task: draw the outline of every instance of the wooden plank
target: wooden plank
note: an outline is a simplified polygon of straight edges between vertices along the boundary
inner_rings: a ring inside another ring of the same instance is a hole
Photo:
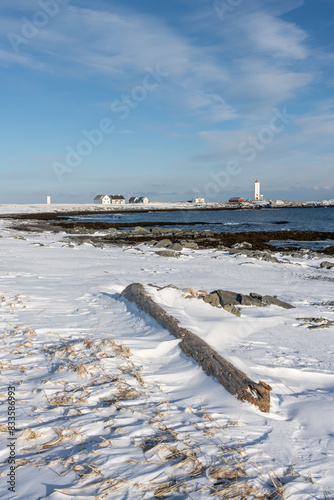
[[[156,320],[160,326],[167,330],[176,338],[181,339],[180,348],[185,355],[195,360],[208,375],[212,376],[232,394],[242,401],[247,401],[255,405],[263,412],[270,412],[270,392],[272,389],[269,385],[261,381],[257,383],[252,380],[244,373],[235,367],[221,356],[204,341],[190,331],[179,326],[179,321],[170,315],[153,300],[146,292],[143,286],[139,283],[134,283],[125,288],[121,295],[124,298],[136,304],[139,309],[148,314]]]

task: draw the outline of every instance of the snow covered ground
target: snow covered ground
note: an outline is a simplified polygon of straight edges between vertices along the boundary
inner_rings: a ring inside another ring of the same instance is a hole
[[[55,203],[49,204],[0,204],[0,215],[5,214],[44,213],[70,212],[73,211],[83,212],[87,211],[106,212],[115,211],[119,212],[124,211],[137,211],[170,210],[174,209],[181,210],[197,210],[202,208],[206,209],[223,208],[231,208],[231,204],[227,202],[207,202],[203,203],[179,202],[150,202],[147,204],[131,204],[127,203],[123,205],[75,204],[59,204]],[[237,208],[251,209],[255,207],[280,207],[303,206],[305,207],[322,206],[326,207],[334,205],[334,199],[315,201],[305,202],[297,202],[282,200],[267,200],[255,202],[255,201],[241,203]]]
[[[320,260],[292,259],[292,264],[276,264],[227,254],[219,250],[183,250],[180,259],[157,256],[152,248],[142,245],[136,248],[69,246],[64,235],[16,233],[5,220],[0,220],[0,315],[1,439],[0,498],[65,500],[70,498],[143,499],[165,498],[202,500],[210,498],[281,498],[279,490],[284,489],[286,499],[299,500],[334,498],[334,328],[311,328],[320,324],[299,318],[324,318],[334,321],[333,270],[319,269]],[[255,381],[262,380],[272,386],[270,414],[264,414],[248,403],[241,403],[180,352],[177,341],[151,318],[119,296],[123,289],[132,282],[142,283],[159,304]],[[219,288],[245,293],[255,292],[273,295],[294,305],[295,309],[243,307],[240,318],[195,298],[185,298],[184,291],[189,288],[211,291]],[[7,430],[8,388],[15,386],[16,406],[16,428],[13,435]],[[15,492],[8,491],[10,464],[6,463],[11,449],[15,454]]]

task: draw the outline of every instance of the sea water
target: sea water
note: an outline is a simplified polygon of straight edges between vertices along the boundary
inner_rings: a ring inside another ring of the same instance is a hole
[[[240,209],[236,210],[194,210],[138,212],[102,214],[101,213],[71,217],[71,220],[86,222],[104,222],[121,224],[126,223],[135,226],[147,223],[155,223],[150,227],[169,226],[179,227],[183,229],[208,230],[215,232],[277,231],[311,231],[334,232],[334,207],[321,207],[315,208]]]

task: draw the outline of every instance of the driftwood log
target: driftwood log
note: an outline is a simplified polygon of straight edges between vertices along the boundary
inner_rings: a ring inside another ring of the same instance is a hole
[[[179,326],[179,321],[170,315],[153,300],[146,292],[143,286],[138,283],[134,283],[125,288],[121,295],[126,299],[136,304],[139,309],[153,317],[163,328],[167,330],[175,337],[182,340],[179,345],[184,354],[198,362],[205,372],[209,375],[217,379],[220,384],[224,386],[227,391],[236,396],[240,401],[247,401],[255,405],[263,412],[270,412],[270,395],[271,387],[267,384],[261,381],[257,383],[247,377],[247,375],[227,361],[221,356],[204,341],[190,331]]]

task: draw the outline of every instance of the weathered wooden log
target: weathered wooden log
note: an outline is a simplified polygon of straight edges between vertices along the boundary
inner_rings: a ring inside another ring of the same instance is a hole
[[[257,383],[247,377],[247,375],[227,361],[221,356],[204,341],[190,331],[179,326],[179,321],[170,315],[153,300],[146,292],[143,286],[138,283],[133,283],[124,289],[121,295],[128,300],[135,303],[138,308],[151,316],[164,328],[177,338],[181,339],[179,346],[184,354],[198,362],[203,369],[207,374],[216,378],[220,384],[224,386],[232,395],[236,395],[239,400],[243,401],[247,401],[255,405],[263,412],[270,412],[270,392],[272,388],[267,384],[261,381]]]

